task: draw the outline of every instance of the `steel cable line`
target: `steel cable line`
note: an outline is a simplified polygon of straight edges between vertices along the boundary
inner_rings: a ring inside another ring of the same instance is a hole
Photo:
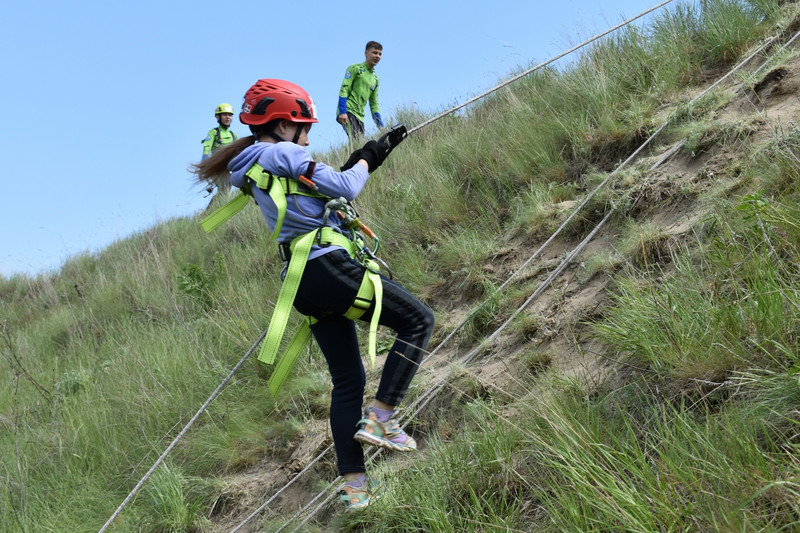
[[[557,55],[506,80],[492,88],[428,119],[408,130],[408,134],[415,132],[461,109],[534,72],[560,59],[597,40],[670,3],[675,0],[667,0],[633,17],[628,19],[609,29]]]
[[[651,12],[674,1],[668,0],[635,16],[545,62],[541,63],[481,94],[410,129],[408,134],[417,131],[441,118],[454,112],[567,55],[634,21]],[[504,288],[548,246],[598,191],[606,185],[619,169],[629,162],[659,133],[667,126],[668,122],[660,128],[597,187],[584,200],[570,215],[547,241],[518,269],[500,286],[491,294],[489,299]],[[532,302],[584,247],[613,213],[613,208],[590,234],[545,281],[543,285],[499,328],[486,340],[492,340],[528,305]],[[478,306],[423,359],[420,366],[432,356],[456,334],[483,305],[483,303]],[[286,485],[233,529],[230,533],[235,533],[266,508],[275,497],[308,469],[304,469]],[[412,414],[413,418],[436,394],[444,385],[447,376],[421,395],[422,399],[427,396],[428,400]],[[338,477],[324,489],[283,526],[277,531],[281,531],[323,494],[336,484]],[[479,347],[468,354],[462,362],[467,364],[480,351]],[[331,445],[311,462],[315,463],[331,450]],[[318,506],[310,516],[312,516],[333,497],[331,496]],[[371,459],[381,453],[379,449]],[[305,523],[309,518],[308,516],[301,524]]]
[[[504,81],[498,85],[454,107],[435,116],[408,130],[408,134],[412,133],[486,96],[516,81],[521,78],[554,62],[626,25],[670,3],[675,0],[667,0],[633,17],[628,19],[609,29],[583,42],[556,56]]]
[[[519,308],[496,330],[481,344],[493,341],[505,327],[509,325],[517,315],[533,302],[567,265],[585,246],[616,210],[616,206],[612,208],[582,242],[574,249],[568,255]],[[664,124],[660,127],[590,193],[556,231],[511,277],[515,275],[535,258],[565,228],[567,224],[600,189],[605,186],[618,171],[625,166],[669,124],[669,118]],[[734,73],[778,39],[779,35],[773,37],[702,92],[689,101],[690,105],[704,96],[711,90]],[[461,364],[468,364],[480,351],[479,345],[463,358]],[[413,418],[430,400],[429,398],[409,416]],[[662,158],[649,169],[654,170],[665,159]],[[434,388],[441,389],[443,385],[437,384],[426,391],[430,391]],[[799,36],[800,31],[788,42],[787,46]],[[436,351],[445,341],[443,341],[431,353],[429,357],[433,355]],[[421,400],[420,396],[410,407],[414,406]],[[672,148],[667,155],[673,154],[676,148]],[[507,285],[511,278],[509,278],[501,287]],[[449,377],[445,376],[440,383]],[[465,325],[464,321],[459,327]],[[678,143],[678,147],[684,142]],[[445,340],[450,339],[451,334]]]
[[[228,375],[200,408],[115,511],[98,533],[103,533],[127,505],[188,430],[216,397],[267,334],[265,329],[248,351],[232,369]],[[651,12],[674,1],[668,0],[592,38],[549,60],[534,67],[471,99],[412,128],[409,133],[413,132],[511,83],[528,74],[549,64]],[[595,193],[607,184],[611,177],[634,157],[659,133],[666,127],[669,120],[658,129],[629,157],[602,182],[573,212],[550,238],[517,270],[500,286],[493,292],[492,296],[504,288],[513,278],[536,258],[546,246],[550,244]],[[266,502],[250,515],[232,531],[237,531],[262,510],[284,490],[332,449],[332,444]],[[699,95],[692,99],[691,103],[703,96],[718,84],[732,74],[780,36],[775,36]],[[412,407],[423,398],[427,398],[422,405],[413,412],[412,417],[420,412],[443,386],[445,377],[436,385],[430,388],[412,403]],[[485,340],[492,340],[526,307],[547,287],[541,286],[498,330]],[[481,307],[484,301],[436,347],[420,364],[424,363],[455,335]],[[546,281],[548,285],[554,278],[580,250],[576,249],[568,257]],[[615,209],[612,209],[591,233],[590,237],[594,235],[601,225],[606,222]],[[463,363],[469,363],[479,351],[479,346],[465,357]],[[797,33],[786,46],[796,39],[800,32]],[[380,449],[369,459],[371,460],[380,453]],[[586,244],[582,242],[580,249]]]
[[[612,208],[587,236],[582,240],[548,276],[523,304],[499,327],[481,343],[491,342],[526,308],[539,296],[588,244],[616,211],[616,206]],[[669,118],[602,182],[590,194],[573,212],[548,240],[489,297],[495,294],[509,283],[511,279],[541,253],[565,227],[568,223],[599,190],[604,187],[617,172],[625,166],[649,144],[669,123]],[[408,422],[419,414],[446,385],[452,373],[448,373],[425,391],[404,410],[398,421],[406,419],[401,427],[405,428]],[[293,521],[301,515],[322,496],[328,492],[328,497],[314,508],[291,532],[295,532],[336,496],[328,491],[338,482],[337,478],[285,522],[275,533],[282,531]],[[777,40],[779,35],[773,37],[689,102],[691,104],[697,101]],[[453,336],[485,302],[484,301],[420,363],[420,366]],[[469,364],[481,351],[480,344],[462,358],[460,365]],[[650,168],[651,172],[682,145],[682,140]],[[367,460],[371,461],[381,453],[383,449],[379,449]],[[799,31],[787,44],[786,47],[799,36]],[[239,530],[245,523],[241,523],[232,533]],[[248,520],[257,514],[256,511]]]
[[[175,438],[169,446],[164,451],[154,464],[136,485],[111,516],[101,528],[98,533],[104,533],[119,514],[123,510],[166,457],[177,444],[180,439],[186,434],[189,429],[210,404],[219,394],[235,373],[240,368],[266,335],[267,329],[263,332],[246,353],[232,369],[226,377]]]
[[[475,348],[459,362],[463,365],[468,365],[481,351],[481,347],[485,342],[490,342],[498,336],[528,304],[544,290],[555,277],[562,272],[571,261],[591,240],[605,221],[609,219],[613,211],[612,209],[603,220],[569,255],[548,277],[532,296],[521,306],[496,330],[483,342]],[[445,376],[441,377],[434,385],[430,387],[407,408],[403,413],[409,413],[409,409],[414,409],[409,415],[399,417],[407,419],[401,427],[405,428],[408,422],[417,416],[421,411],[447,384],[452,372],[448,372]],[[330,494],[330,488],[338,482],[339,478],[337,478],[311,500],[280,528],[273,533],[278,533],[284,529],[294,520],[306,511],[314,502],[327,493],[327,498],[313,509],[297,526],[292,532],[296,531],[313,517],[329,502],[334,498],[335,494]],[[369,464],[384,450],[379,447],[376,452],[368,459]],[[238,527],[230,532],[238,531]]]

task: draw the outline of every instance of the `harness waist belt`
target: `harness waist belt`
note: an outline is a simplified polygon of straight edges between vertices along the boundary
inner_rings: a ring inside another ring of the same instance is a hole
[[[357,250],[357,243],[351,240],[329,227],[323,227],[293,239],[288,246],[291,256],[267,333],[257,359],[267,364],[273,364],[281,341],[310,251],[313,244],[343,246],[352,257]],[[382,307],[382,283],[377,263],[368,259],[364,265],[366,269],[355,300],[344,316],[352,321],[362,316],[375,300],[375,308],[370,321],[369,338],[369,355],[371,365],[374,369],[376,354],[378,321]],[[290,343],[286,351],[276,366],[268,383],[271,393],[277,394],[297,359],[302,348],[310,336],[311,319],[303,324]],[[285,243],[281,248],[285,250]]]

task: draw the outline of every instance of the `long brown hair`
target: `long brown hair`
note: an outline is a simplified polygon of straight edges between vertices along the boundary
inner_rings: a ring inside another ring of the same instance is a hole
[[[230,188],[230,181],[228,167],[229,162],[246,148],[254,144],[256,139],[253,135],[249,135],[221,147],[216,150],[206,159],[197,163],[193,163],[188,170],[192,173],[196,175],[196,182],[203,185],[214,183],[221,190],[226,190]]]
[[[201,162],[192,164],[188,170],[197,176],[196,182],[203,185],[212,183],[216,184],[219,190],[230,190],[230,174],[228,170],[228,163],[246,148],[252,145],[264,135],[268,135],[279,140],[273,133],[278,123],[285,119],[275,119],[265,124],[249,125],[252,135],[241,138],[216,150],[207,158]]]

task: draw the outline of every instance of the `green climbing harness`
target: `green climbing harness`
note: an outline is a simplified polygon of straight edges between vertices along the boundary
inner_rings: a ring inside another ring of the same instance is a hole
[[[378,320],[381,312],[382,296],[382,284],[376,261],[370,258],[362,258],[356,241],[351,240],[329,227],[322,227],[294,239],[290,244],[291,256],[271,320],[267,335],[262,344],[258,359],[267,364],[273,363],[290,314],[292,305],[312,246],[315,242],[324,245],[334,244],[346,248],[351,256],[361,260],[366,268],[363,279],[355,299],[344,316],[349,319],[354,320],[362,316],[370,306],[374,297],[375,305],[369,328],[369,351],[370,363],[374,367],[376,353]],[[309,318],[295,335],[269,380],[269,389],[276,395],[310,335],[310,326],[316,319]]]
[[[266,191],[277,207],[277,220],[270,239],[277,239],[286,214],[287,196],[294,194],[319,198],[326,201],[322,224],[327,220],[331,212],[336,212],[352,237],[351,239],[331,227],[322,225],[316,229],[293,239],[288,246],[290,253],[284,278],[266,336],[262,344],[258,359],[268,365],[274,363],[311,248],[315,244],[322,246],[337,245],[347,250],[349,254],[363,265],[366,270],[356,297],[344,317],[353,320],[360,318],[375,301],[375,306],[370,322],[368,352],[372,367],[376,359],[377,330],[383,294],[378,262],[373,252],[366,246],[361,233],[365,233],[379,243],[378,239],[358,218],[349,203],[343,198],[332,199],[316,191],[316,185],[305,175],[312,176],[315,163],[311,162],[305,174],[297,180],[273,175],[258,164],[254,164],[245,175],[260,188]],[[269,379],[268,385],[271,392],[276,395],[287,378],[301,351],[310,338],[310,326],[317,321],[312,317],[308,317],[292,339]],[[206,232],[210,232],[242,210],[249,201],[248,194],[242,192],[202,220],[201,225]]]

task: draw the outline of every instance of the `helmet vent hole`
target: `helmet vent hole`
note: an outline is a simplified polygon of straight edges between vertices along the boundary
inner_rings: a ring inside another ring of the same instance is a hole
[[[266,112],[266,108],[275,100],[269,97],[265,97],[260,100],[252,110],[252,114],[260,115],[264,115]]]
[[[306,118],[312,118],[312,114],[305,100],[297,98],[296,101],[300,107],[301,115]],[[296,116],[296,112],[293,112],[293,116]]]

